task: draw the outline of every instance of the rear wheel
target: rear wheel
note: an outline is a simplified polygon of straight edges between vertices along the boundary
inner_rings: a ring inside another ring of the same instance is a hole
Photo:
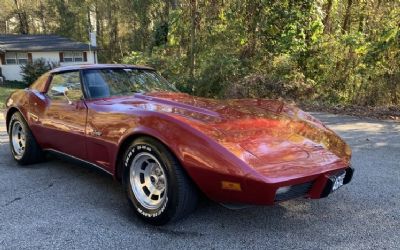
[[[124,180],[129,201],[137,215],[142,219],[149,223],[156,225],[161,225],[182,218],[190,213],[196,208],[198,197],[197,190],[187,175],[182,168],[174,155],[162,144],[153,138],[147,137],[141,137],[132,143],[125,153],[124,157],[125,171]]]
[[[26,165],[35,163],[40,162],[43,158],[43,153],[32,134],[27,124],[22,115],[18,111],[12,115],[9,124],[9,134],[10,146],[12,154],[15,160],[21,165]]]

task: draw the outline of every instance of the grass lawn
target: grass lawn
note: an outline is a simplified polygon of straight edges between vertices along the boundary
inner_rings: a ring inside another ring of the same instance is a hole
[[[7,83],[5,84],[1,84],[0,87],[0,109],[4,109],[6,100],[10,95],[13,92],[18,89],[22,89],[26,87],[26,86],[20,83]]]

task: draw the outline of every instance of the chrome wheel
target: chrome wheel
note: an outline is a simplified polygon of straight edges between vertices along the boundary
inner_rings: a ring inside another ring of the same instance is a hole
[[[12,126],[11,131],[11,141],[14,153],[16,158],[18,159],[22,158],[23,155],[25,151],[26,141],[26,133],[23,127],[19,121],[15,121]]]
[[[163,204],[166,197],[167,187],[167,180],[165,172],[159,161],[151,154],[146,152],[142,152],[135,156],[131,163],[130,170],[130,182],[132,190],[136,198],[140,204],[144,207],[148,209],[159,209]]]

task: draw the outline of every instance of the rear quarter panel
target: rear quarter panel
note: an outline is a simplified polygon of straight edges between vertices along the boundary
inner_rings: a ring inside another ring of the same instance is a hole
[[[24,90],[18,90],[11,94],[9,98],[6,101],[6,110],[5,112],[6,116],[7,132],[8,130],[8,124],[12,114],[16,111],[20,112],[27,122],[29,125],[29,102],[30,90],[26,89],[22,89]]]

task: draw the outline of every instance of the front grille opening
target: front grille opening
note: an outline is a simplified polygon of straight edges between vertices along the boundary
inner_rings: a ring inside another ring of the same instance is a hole
[[[306,183],[295,185],[288,187],[287,191],[279,193],[277,193],[275,197],[275,201],[282,201],[297,198],[302,197],[307,194],[310,190],[313,184],[313,182],[308,182]]]

